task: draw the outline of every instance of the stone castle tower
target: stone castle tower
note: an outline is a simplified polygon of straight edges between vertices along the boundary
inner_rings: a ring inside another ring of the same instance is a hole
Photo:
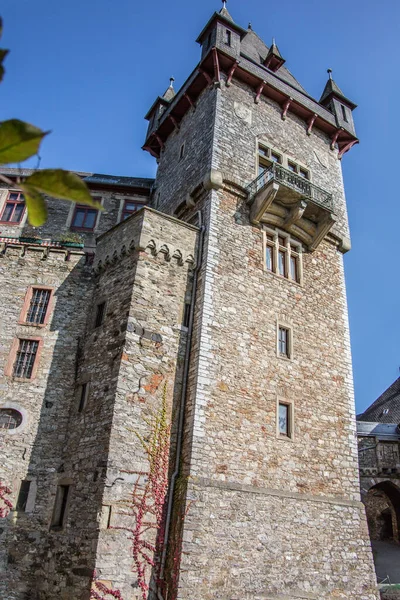
[[[172,86],[152,105],[144,148],[159,160],[156,180],[81,174],[105,209],[101,212],[49,199],[49,222],[37,231],[28,226],[15,171],[6,172],[15,184],[0,191],[2,305],[5,316],[2,326],[0,401],[1,493],[14,507],[1,523],[0,595],[8,600],[110,598],[110,591],[126,600],[146,598],[190,600],[286,599],[377,600],[378,596],[364,510],[360,501],[351,360],[342,255],[350,246],[340,159],[357,141],[351,112],[355,108],[330,77],[319,102],[309,96],[288,70],[275,42],[269,49],[251,28],[237,26],[225,7],[208,21],[197,41],[201,46],[201,60],[177,93]],[[81,236],[78,243],[68,236],[71,229]]]

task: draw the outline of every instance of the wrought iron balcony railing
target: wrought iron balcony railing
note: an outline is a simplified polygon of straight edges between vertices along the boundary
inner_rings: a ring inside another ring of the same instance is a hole
[[[287,169],[276,163],[274,163],[266,169],[253,181],[247,187],[250,201],[272,181],[274,181],[300,194],[302,198],[310,200],[316,204],[332,212],[333,212],[333,200],[332,195],[321,188],[313,184],[303,177]]]

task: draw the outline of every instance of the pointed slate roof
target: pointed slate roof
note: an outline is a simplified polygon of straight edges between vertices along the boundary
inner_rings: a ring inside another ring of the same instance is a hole
[[[384,423],[400,423],[400,376],[387,390],[382,393],[374,403],[361,414],[357,416],[357,421],[364,421]]]
[[[175,97],[176,93],[173,86],[174,78],[171,77],[170,80],[170,84],[169,86],[163,95],[162,98],[168,101],[170,101]]]
[[[219,15],[220,14],[226,18],[231,19],[229,20],[233,21],[233,19],[230,14],[225,5],[224,5],[222,9],[219,11]]]
[[[260,37],[255,32],[253,29],[248,29],[246,34],[241,43],[241,50],[243,54],[247,56],[258,64],[263,64],[269,52],[269,49]],[[278,76],[284,81],[292,86],[300,92],[307,94],[307,92],[300,84],[286,67],[282,66],[276,74]]]
[[[273,42],[264,61],[264,65],[268,68],[275,72],[279,70],[283,65],[286,61],[282,56],[273,38]]]
[[[333,96],[343,100],[353,109],[358,106],[348,99],[343,93],[339,87],[330,75],[323,92],[321,97],[319,101],[320,104],[326,104],[330,99]]]

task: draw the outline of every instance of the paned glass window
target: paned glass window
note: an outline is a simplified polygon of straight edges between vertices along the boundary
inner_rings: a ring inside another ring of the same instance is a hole
[[[19,192],[9,192],[7,199],[5,204],[0,218],[0,222],[12,224],[17,224],[21,223],[24,214],[25,208],[25,202],[23,194]]]
[[[278,332],[278,350],[280,355],[283,356],[290,357],[290,344],[289,329],[280,326]]]
[[[134,213],[139,210],[144,206],[140,203],[136,203],[128,200],[125,200],[123,209],[121,217],[121,221],[125,220],[127,218]]]
[[[279,412],[278,416],[279,424],[279,434],[283,436],[290,437],[290,406],[287,404],[279,403]]]
[[[51,295],[51,291],[49,290],[37,288],[33,288],[30,303],[26,317],[26,322],[31,323],[36,325],[40,325],[44,323],[49,304],[50,299]]]
[[[24,339],[20,339],[13,373],[14,377],[30,379],[32,377],[32,373],[38,350],[39,342],[35,340]]]
[[[258,171],[260,175],[265,169],[271,166],[273,162],[277,163],[282,164],[282,155],[279,153],[273,150],[267,146],[259,146],[258,151]]]
[[[8,430],[15,429],[21,425],[22,421],[22,414],[18,411],[14,409],[8,408],[2,408],[0,411],[0,430],[3,429]]]
[[[76,230],[93,231],[97,220],[98,210],[90,207],[81,205],[76,205],[71,225],[71,229]]]
[[[265,269],[300,284],[301,278],[301,269],[300,265],[301,255],[301,246],[296,242],[292,242],[290,236],[286,237],[277,233],[265,232]]]

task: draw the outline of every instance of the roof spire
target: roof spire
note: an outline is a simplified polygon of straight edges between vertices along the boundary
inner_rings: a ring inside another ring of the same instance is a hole
[[[221,9],[219,14],[233,21],[233,20],[227,9],[226,4],[227,4],[227,0],[222,0],[222,9]]]
[[[332,80],[332,69],[328,68],[327,70],[328,76],[329,74],[329,79]]]
[[[264,61],[264,65],[275,73],[285,62],[285,60],[280,53],[278,48],[276,44],[275,38],[272,38],[272,44]]]
[[[175,81],[174,77],[170,77],[170,84],[163,96],[163,99],[170,101],[175,95],[175,91],[173,85],[174,81]]]

